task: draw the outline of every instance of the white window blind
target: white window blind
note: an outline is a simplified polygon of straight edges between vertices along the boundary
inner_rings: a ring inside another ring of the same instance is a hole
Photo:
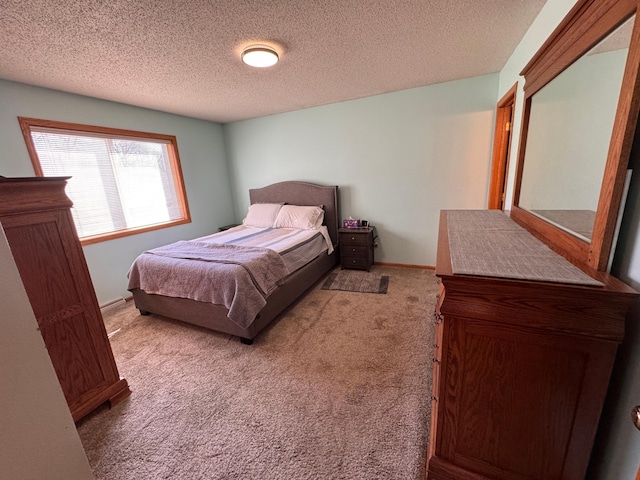
[[[176,174],[171,150],[173,144],[169,140],[137,138],[51,128],[31,126],[30,135],[44,176],[70,176],[66,192],[73,202],[72,213],[79,237],[84,238],[180,220],[186,217],[185,208],[181,198],[182,191],[176,183]]]

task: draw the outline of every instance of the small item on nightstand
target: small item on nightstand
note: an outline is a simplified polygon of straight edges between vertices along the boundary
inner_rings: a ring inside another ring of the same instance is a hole
[[[359,220],[355,219],[354,220],[351,216],[347,219],[343,219],[343,228],[357,228],[361,225],[360,224]]]
[[[369,225],[369,224],[368,220],[360,220],[360,226],[363,227],[368,227]]]

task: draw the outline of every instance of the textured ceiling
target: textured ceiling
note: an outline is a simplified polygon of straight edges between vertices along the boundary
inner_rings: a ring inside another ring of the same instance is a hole
[[[246,119],[496,72],[500,70],[545,2],[539,0],[179,0],[0,0],[0,78],[220,122]],[[282,59],[275,67],[260,70],[246,66],[239,59],[242,49],[250,43],[266,43],[276,47]]]

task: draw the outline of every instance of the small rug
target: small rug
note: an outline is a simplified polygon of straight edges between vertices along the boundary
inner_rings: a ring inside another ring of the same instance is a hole
[[[337,272],[331,273],[321,288],[327,290],[338,290],[365,293],[386,294],[389,282],[389,276],[360,271],[346,270],[341,270]]]

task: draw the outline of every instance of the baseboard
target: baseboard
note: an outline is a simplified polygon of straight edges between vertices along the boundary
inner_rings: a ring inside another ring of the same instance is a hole
[[[385,262],[374,262],[374,265],[385,266],[395,267],[410,268],[424,269],[431,270],[435,270],[434,266],[417,265],[411,264],[391,263]]]
[[[121,298],[116,299],[108,302],[99,306],[101,311],[105,311],[118,306],[126,303],[125,299],[121,297]]]
[[[118,306],[122,305],[133,300],[133,296],[132,295],[125,297],[121,297],[101,305],[99,305],[99,307],[101,311],[105,311],[115,307]]]

